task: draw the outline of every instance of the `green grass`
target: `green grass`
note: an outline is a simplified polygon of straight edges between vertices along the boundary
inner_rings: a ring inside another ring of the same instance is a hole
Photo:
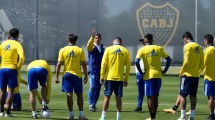
[[[168,114],[163,112],[163,108],[170,108],[175,102],[178,93],[179,87],[179,80],[178,76],[163,76],[162,86],[159,99],[159,106],[157,116],[157,120],[176,120],[180,115],[180,107],[178,111],[175,115]],[[124,88],[123,105],[122,119],[125,120],[144,120],[149,117],[148,109],[146,103],[146,97],[144,100],[143,108],[143,112],[139,113],[133,112],[133,111],[136,107],[137,96],[136,79],[134,75],[129,76],[129,83],[127,88]],[[51,119],[55,120],[59,120],[66,119],[68,115],[68,109],[66,103],[66,94],[61,92],[61,82],[60,84],[56,84],[53,82],[52,90],[51,99],[49,106],[52,112],[52,117]],[[27,120],[31,119],[31,113],[29,103],[28,104],[29,93],[27,89],[27,86],[23,85],[21,85],[20,91],[22,98],[23,107],[21,112],[12,112],[18,117],[10,119],[19,120]],[[201,77],[198,92],[198,100],[195,118],[197,120],[202,120],[206,118],[208,116],[207,99],[203,94],[203,80]],[[88,109],[88,101],[87,94],[89,86],[89,82],[88,84],[84,85],[84,103],[85,101],[84,108],[84,114],[91,120],[98,120],[101,114],[101,111],[97,112],[90,112]],[[107,119],[110,120],[114,120],[116,117],[115,98],[113,95],[112,97],[109,108],[107,114]],[[102,109],[103,91],[103,86],[102,88],[100,98],[97,105],[97,106],[100,111]],[[78,118],[78,110],[77,105],[75,101],[74,107],[75,114],[75,118]],[[39,114],[41,106],[37,102],[37,113]],[[26,79],[26,73],[22,73],[22,78]],[[55,76],[53,74],[53,81],[54,81]],[[76,97],[74,97],[74,102],[75,100],[76,101]],[[0,118],[1,119],[3,120],[7,118]],[[189,106],[186,107],[189,109]]]

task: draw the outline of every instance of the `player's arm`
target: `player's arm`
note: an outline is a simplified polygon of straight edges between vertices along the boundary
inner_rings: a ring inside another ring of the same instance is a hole
[[[20,79],[20,83],[27,85],[27,81],[26,81],[22,79]]]
[[[163,74],[165,74],[168,70],[172,60],[171,58],[166,51],[162,48],[161,47],[162,51],[162,57],[166,59],[166,63],[165,67],[163,71]]]
[[[190,52],[186,47],[185,45],[184,50],[184,61],[182,66],[180,72],[179,76],[182,76],[186,67],[188,64],[190,57],[189,59],[190,55]]]
[[[141,76],[142,75],[143,77],[144,74],[142,70],[141,69],[140,65],[140,61],[142,58],[142,54],[141,50],[138,50],[135,61],[135,64],[137,69]],[[143,60],[143,62],[144,62],[144,61]]]
[[[107,69],[108,57],[108,51],[110,50],[106,49],[103,56],[101,64],[100,78],[100,83],[103,84],[104,84],[105,77],[106,67]]]
[[[128,78],[130,71],[131,64],[130,55],[128,51],[127,50],[126,59],[126,63],[125,61],[126,67],[125,79],[124,83],[125,81],[126,87],[128,82]]]
[[[200,72],[204,70],[205,66],[207,66],[209,58],[209,51],[208,53],[207,48],[205,52],[205,53],[203,57],[204,57],[203,60],[203,64],[200,70]]]
[[[201,58],[200,63],[200,67],[199,65],[200,70],[200,72],[199,70],[200,74],[203,69],[205,63],[204,59],[206,58],[204,58],[203,49],[201,47],[201,53],[200,51],[201,55],[201,56],[200,60]],[[206,63],[208,63],[208,54],[210,53],[207,53],[207,57],[206,61],[207,59]]]
[[[97,30],[93,29],[91,35],[90,39],[88,40],[87,47],[87,51],[90,52],[93,50],[94,46],[94,39],[96,31]]]
[[[20,70],[22,66],[22,65],[24,62],[25,58],[23,49],[20,43],[19,42],[17,50],[19,57],[18,64],[17,65],[17,69]]]
[[[48,73],[47,82],[47,96],[46,97],[47,101],[50,101],[51,90],[52,78],[52,72],[49,65],[48,65],[47,69]]]
[[[59,77],[61,66],[63,63],[63,53],[62,48],[59,53],[58,60],[58,62],[56,66],[56,81],[54,82],[59,83],[60,82],[59,79]]]
[[[84,80],[83,81],[85,85],[88,81],[88,78],[87,65],[84,52],[82,48],[81,55],[81,63],[84,74]]]

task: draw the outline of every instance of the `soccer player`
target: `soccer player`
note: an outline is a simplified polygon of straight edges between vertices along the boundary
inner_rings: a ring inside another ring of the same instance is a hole
[[[203,69],[205,74],[204,77],[205,81],[204,82],[204,93],[208,98],[208,104],[209,110],[210,116],[209,114],[208,120],[213,120],[215,119],[214,114],[215,104],[214,99],[215,101],[215,73],[214,75],[215,67],[214,63],[215,59],[215,49],[213,41],[214,41],[214,37],[210,34],[208,34],[204,36],[204,43],[206,47],[205,53],[204,56],[204,63],[202,69],[202,71]]]
[[[49,103],[51,91],[52,75],[51,69],[50,68],[48,64],[45,60],[34,60],[29,64],[27,70],[28,68],[28,76],[27,74],[28,80],[28,90],[30,91],[30,95],[29,100],[32,112],[32,118],[36,119],[37,118],[36,109],[36,95],[38,86],[38,82],[39,82],[42,88],[41,87],[42,105],[42,109],[44,110],[48,109],[48,108],[47,104]]]
[[[18,85],[18,72],[21,68],[24,61],[24,52],[22,46],[18,41],[19,34],[19,30],[15,28],[14,28],[10,30],[9,31],[10,39],[3,42],[0,47],[1,64],[0,75],[0,89],[1,87],[0,97],[1,107],[0,112],[0,116],[10,117],[14,117],[13,113],[12,115],[11,112],[11,105],[13,100],[14,90]],[[6,99],[6,95],[7,85],[8,87],[8,95]],[[7,109],[5,116],[4,114],[4,108],[6,109]],[[5,108],[4,106],[5,102],[6,103]]]
[[[92,31],[92,34],[87,44],[88,58],[88,73],[90,80],[90,86],[88,94],[89,108],[90,111],[97,111],[97,109],[96,104],[99,98],[101,86],[100,81],[100,75],[101,63],[104,52],[105,49],[101,43],[101,34],[96,32],[94,28]]]
[[[117,120],[121,120],[121,115],[122,103],[121,99],[123,95],[123,85],[125,88],[128,84],[128,78],[130,70],[131,63],[130,60],[130,55],[128,51],[125,47],[122,46],[122,39],[118,37],[113,40],[113,46],[106,48],[102,61],[101,70],[101,79],[100,81],[103,85],[104,83],[104,94],[103,107],[102,114],[100,120],[106,120],[106,113],[108,109],[109,105],[109,102],[113,91],[114,91],[116,98],[117,117],[116,118]],[[124,66],[126,66],[125,78],[123,75],[124,73]]]
[[[63,92],[66,92],[67,98],[67,103],[69,110],[69,112],[70,114],[68,119],[70,120],[74,120],[73,103],[73,89],[77,96],[77,102],[79,109],[79,118],[80,120],[84,120],[88,119],[84,116],[83,109],[83,86],[82,81],[85,85],[88,81],[87,66],[83,49],[77,46],[76,45],[78,37],[73,35],[74,34],[69,34],[68,39],[68,45],[61,49],[60,50],[58,58],[58,62],[56,68],[56,83],[59,83],[59,76],[61,65],[64,64],[63,78],[62,87]],[[82,80],[81,65],[84,73],[84,77],[83,81]]]
[[[189,94],[191,106],[191,113],[189,117],[189,120],[193,120],[194,118],[195,111],[197,98],[196,96],[198,88],[199,78],[199,73],[201,68],[203,64],[203,50],[201,46],[193,41],[193,38],[191,33],[189,32],[185,32],[182,37],[185,45],[184,46],[184,59],[182,67],[179,75],[181,79],[180,82],[180,94],[181,114],[180,118],[177,119],[180,120],[185,120],[186,116],[186,98]]]
[[[145,83],[145,94],[148,98],[148,106],[150,114],[151,117],[145,120],[153,120],[155,119],[158,106],[158,98],[161,85],[161,78],[163,73],[164,75],[167,71],[170,65],[171,61],[171,59],[168,54],[162,47],[157,45],[153,45],[153,35],[151,34],[146,34],[142,40],[142,42],[147,46],[144,46],[138,50],[138,51],[135,62],[137,68],[140,74],[144,77]],[[161,58],[165,58],[167,62],[164,70],[161,70]],[[144,74],[142,71],[140,67],[140,63],[139,63],[142,58],[144,65],[145,69]]]
[[[140,75],[140,74],[136,67],[135,66],[136,73],[137,85],[138,91],[137,104],[138,102],[137,107],[134,111],[139,112],[143,111],[142,110],[142,105],[144,97],[144,93],[145,93],[144,89],[145,85],[143,84],[145,84],[145,80],[144,80],[142,75]],[[140,60],[140,66],[143,73],[144,71],[144,65],[142,60]]]

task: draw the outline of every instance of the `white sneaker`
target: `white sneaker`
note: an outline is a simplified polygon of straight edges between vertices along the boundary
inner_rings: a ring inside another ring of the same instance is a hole
[[[176,120],[186,120],[186,117],[180,117]]]
[[[98,120],[106,120],[106,117],[102,117]]]
[[[16,117],[16,116],[10,113],[11,114],[5,114],[5,117]]]
[[[3,117],[4,116],[4,112],[0,112],[0,117]]]

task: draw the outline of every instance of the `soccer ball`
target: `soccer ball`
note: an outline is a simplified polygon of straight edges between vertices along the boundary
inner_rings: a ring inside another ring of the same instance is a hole
[[[48,109],[44,110],[41,110],[41,113],[40,114],[41,118],[46,118],[44,119],[48,118],[51,118],[51,111]]]

